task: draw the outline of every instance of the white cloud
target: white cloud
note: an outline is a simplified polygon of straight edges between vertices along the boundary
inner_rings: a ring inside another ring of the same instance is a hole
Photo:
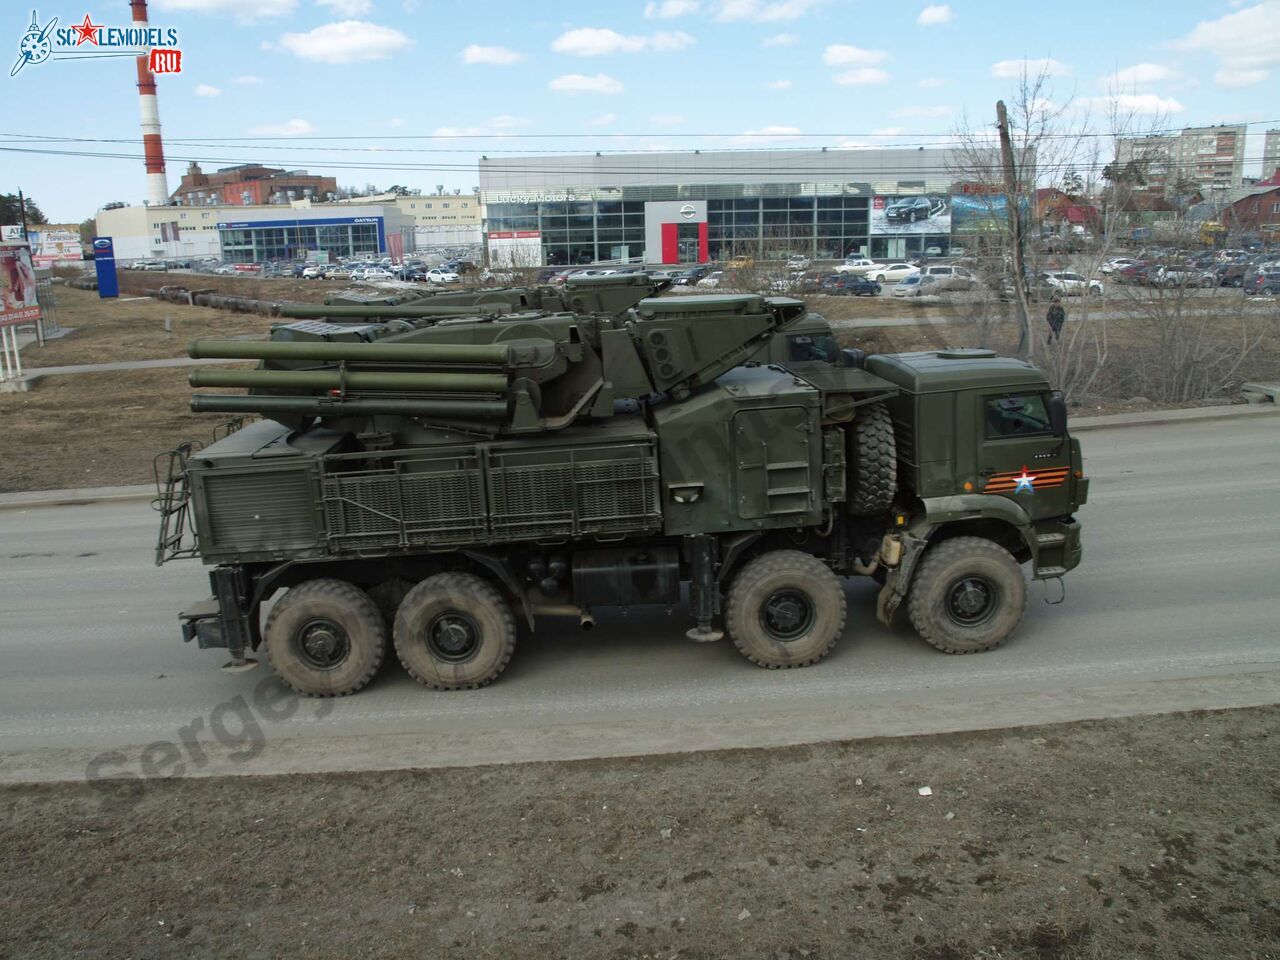
[[[438,127],[433,131],[435,136],[444,137],[499,137],[503,135],[502,131],[527,125],[531,122],[526,118],[509,115],[500,115],[488,119],[479,125],[463,127],[448,126]]]
[[[864,67],[846,71],[836,75],[833,79],[838,85],[855,86],[878,85],[888,82],[890,76],[888,72],[882,69],[871,67]]]
[[[1106,78],[1106,85],[1117,87],[1131,87],[1151,83],[1167,81],[1178,77],[1178,72],[1168,67],[1154,63],[1140,63],[1123,68]]]
[[[917,23],[923,26],[930,26],[948,23],[954,19],[954,14],[949,5],[941,4],[926,6],[918,16]]]
[[[1268,68],[1280,66],[1280,0],[1265,1],[1214,20],[1200,21],[1190,33],[1173,44],[1175,49],[1193,53],[1207,53],[1219,58],[1219,68],[1215,75],[1215,82],[1224,87],[1233,88],[1259,83],[1268,78]]]
[[[837,44],[826,46],[823,56],[824,63],[830,66],[855,65],[868,65],[881,63],[888,59],[887,51],[865,49],[850,45]]]
[[[790,46],[797,43],[798,39],[795,35],[786,33],[780,33],[769,36],[761,42],[761,46],[766,48],[775,47]]]
[[[687,118],[681,114],[669,113],[652,115],[650,118],[651,123],[662,126],[673,126],[685,123]]]
[[[531,122],[526,118],[505,114],[493,117],[486,121],[486,125],[495,129],[508,129],[516,127],[526,126]]]
[[[943,78],[939,77],[926,77],[916,81],[916,86],[923,89],[933,89],[940,88],[946,85],[947,81]]]
[[[192,12],[213,15],[227,15],[243,21],[249,21],[285,15],[293,13],[297,5],[297,0],[152,0],[156,9],[162,11]]]
[[[747,21],[763,23],[789,21],[801,18],[821,1],[819,0],[743,0],[720,0],[716,7],[715,19],[722,22]]]
[[[307,120],[295,118],[282,123],[261,125],[251,128],[246,132],[253,135],[270,136],[299,136],[312,133],[316,130]]]
[[[388,126],[392,128],[401,128],[405,126],[406,122],[403,118],[397,117],[393,117],[388,122]]]
[[[782,79],[774,81],[765,84],[766,89],[777,90],[786,90],[792,88],[792,80]]]
[[[1103,96],[1083,99],[1084,105],[1092,105],[1104,110],[1114,109],[1121,114],[1129,113],[1151,115],[1171,114],[1184,112],[1185,108],[1177,99],[1162,97],[1153,93],[1144,93],[1140,94],[1119,94],[1112,96]]]
[[[658,32],[651,35],[624,35],[607,28],[577,28],[566,32],[552,42],[551,49],[557,53],[580,56],[597,56],[621,53],[638,53],[643,51],[666,52],[684,49],[695,42],[693,37],[683,32]]]
[[[370,12],[373,5],[371,0],[316,0],[317,4],[328,8],[336,15],[349,18],[361,16]]]
[[[255,85],[260,84],[263,82],[261,78],[254,75],[243,75],[233,78],[232,82],[241,85]]]
[[[937,118],[950,116],[954,114],[954,108],[948,105],[935,105],[931,106],[911,105],[893,111],[893,116],[905,118],[911,117],[920,118]]]
[[[571,74],[563,75],[552,80],[548,85],[549,89],[556,92],[575,94],[582,93],[594,93],[610,95],[622,93],[625,88],[621,82],[616,79],[602,73],[592,76],[577,74]]]
[[[511,65],[519,62],[523,59],[523,55],[508,48],[497,46],[484,46],[472,44],[466,47],[460,55],[463,63],[473,65],[477,64],[496,65]]]
[[[1054,76],[1069,75],[1071,71],[1070,67],[1056,60],[1049,58],[1040,58],[1036,59],[1020,59],[1000,61],[991,66],[991,75],[997,78],[1006,79],[1020,79],[1024,74],[1034,78],[1042,73],[1047,76]]]
[[[740,142],[749,142],[756,144],[775,142],[783,142],[795,140],[802,132],[798,127],[782,125],[769,125],[756,130],[745,131],[734,139]]]
[[[279,45],[302,59],[331,64],[342,64],[384,59],[412,44],[412,40],[400,31],[371,23],[351,20],[326,24],[305,33],[286,33],[279,39]]]
[[[210,85],[201,83],[195,87],[194,92],[196,96],[205,97],[217,97],[222,93],[221,89]]]
[[[1255,85],[1269,79],[1269,70],[1262,68],[1248,68],[1244,69],[1224,68],[1215,72],[1214,77],[1215,83],[1222,87],[1231,89]]]
[[[592,118],[587,121],[587,125],[599,127],[612,125],[618,120],[617,115],[613,113],[605,113]]]
[[[644,17],[650,19],[672,19],[698,12],[699,7],[699,0],[662,0],[658,2],[651,1],[644,7]]]

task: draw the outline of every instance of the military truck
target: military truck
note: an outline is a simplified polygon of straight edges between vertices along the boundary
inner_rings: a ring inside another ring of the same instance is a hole
[[[694,642],[729,638],[749,661],[767,668],[801,667],[825,658],[846,628],[845,576],[869,576],[880,584],[876,616],[888,624],[902,605],[919,636],[949,654],[988,650],[1011,636],[1025,612],[1026,578],[1057,579],[1081,562],[1079,508],[1088,496],[1079,443],[1068,434],[1064,401],[1031,364],[972,349],[868,356],[837,350],[829,328],[798,300],[747,295],[652,298],[638,285],[631,306],[601,313],[519,303],[454,305],[453,317],[393,304],[341,322],[304,316],[273,326],[269,341],[198,341],[191,357],[258,361],[256,369],[198,367],[189,375],[194,388],[248,388],[247,394],[197,393],[190,402],[196,412],[261,416],[206,447],[187,443],[161,460],[157,562],[197,555],[210,566],[211,596],[180,613],[183,639],[230,651],[233,668],[262,648],[282,682],[303,695],[349,695],[370,682],[390,646],[413,678],[436,689],[475,688],[496,679],[514,654],[518,623],[533,631],[543,616],[573,616],[589,628],[599,608],[687,604]]]

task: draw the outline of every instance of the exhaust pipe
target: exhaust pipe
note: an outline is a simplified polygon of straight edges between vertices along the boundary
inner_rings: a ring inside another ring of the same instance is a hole
[[[579,619],[581,628],[585,631],[591,630],[595,624],[595,619],[591,613],[584,610],[580,615]]]

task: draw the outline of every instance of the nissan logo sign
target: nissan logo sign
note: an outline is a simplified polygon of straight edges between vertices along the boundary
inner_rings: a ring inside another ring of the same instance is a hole
[[[686,204],[680,208],[679,213],[682,218],[688,220],[692,220],[696,213],[695,207],[690,204]]]

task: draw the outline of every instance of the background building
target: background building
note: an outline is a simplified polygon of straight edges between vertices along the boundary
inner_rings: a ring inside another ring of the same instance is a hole
[[[1275,177],[1280,171],[1280,129],[1272,129],[1265,132],[1263,154],[1262,179],[1266,180]]]
[[[1246,136],[1246,126],[1242,124],[1186,128],[1176,135],[1120,139],[1117,158],[1122,165],[1134,160],[1143,165],[1148,189],[1174,191],[1179,184],[1192,184],[1205,194],[1237,189],[1242,186]]]
[[[310,175],[304,170],[288,171],[282,168],[271,168],[254,163],[222,168],[211,174],[204,173],[197,162],[191,162],[179,185],[171,195],[171,203],[190,206],[286,204],[300,199],[331,200],[337,193],[336,178]]]
[[[478,195],[473,193],[403,194],[386,193],[337,201],[342,204],[392,204],[413,222],[416,250],[471,248],[473,256],[482,243],[482,208]]]
[[[952,151],[933,149],[861,150],[818,150],[784,151],[698,151],[480,159],[480,201],[485,205],[485,228],[492,260],[495,240],[505,249],[540,250],[539,262],[553,265],[608,261],[642,260],[653,263],[696,262],[735,256],[766,257],[800,254],[814,258],[835,258],[859,253],[877,257],[907,257],[935,248],[945,253],[951,243],[951,201],[957,173]]]
[[[97,211],[97,235],[113,237],[117,259],[180,258],[214,256],[232,263],[256,263],[305,259],[309,252],[326,251],[331,256],[401,255],[416,249],[413,222],[393,204],[314,204],[304,200],[285,205],[224,205],[195,208],[131,206]]]

